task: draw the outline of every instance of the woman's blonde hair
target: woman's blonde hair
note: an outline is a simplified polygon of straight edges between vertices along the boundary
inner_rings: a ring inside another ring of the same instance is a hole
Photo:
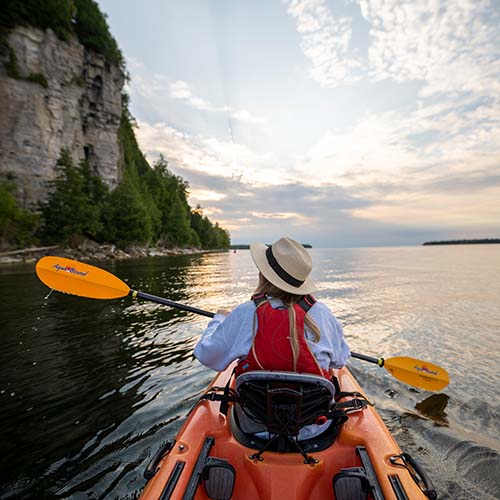
[[[259,275],[259,282],[254,294],[263,294],[269,297],[281,300],[288,310],[290,341],[293,357],[293,370],[296,371],[299,354],[300,350],[296,325],[296,313],[294,305],[300,301],[303,295],[296,295],[285,292],[278,288],[267,280],[260,272]],[[319,342],[321,335],[319,328],[309,314],[305,314],[305,325],[313,334],[313,342]],[[254,357],[261,369],[265,369],[258,360],[254,346],[256,331],[255,325],[256,313],[253,320],[252,336],[252,350]],[[266,302],[262,301],[258,307],[262,306]],[[320,367],[316,360],[316,364]]]

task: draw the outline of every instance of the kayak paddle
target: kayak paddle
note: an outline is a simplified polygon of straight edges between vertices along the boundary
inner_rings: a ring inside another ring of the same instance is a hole
[[[40,259],[36,265],[36,272],[40,280],[51,289],[61,292],[88,298],[101,299],[112,299],[124,297],[129,295],[190,312],[209,317],[213,317],[214,313],[182,304],[160,297],[131,289],[127,284],[109,272],[91,265],[66,258],[48,256]],[[434,391],[441,390],[449,384],[449,374],[443,368],[428,362],[409,357],[377,358],[351,352],[352,357],[375,364],[386,369],[395,378],[407,384],[427,390]]]

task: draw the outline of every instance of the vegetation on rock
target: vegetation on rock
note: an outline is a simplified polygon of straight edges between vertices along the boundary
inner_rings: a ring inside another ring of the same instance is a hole
[[[35,232],[39,219],[38,215],[29,211],[19,208],[13,193],[15,189],[15,183],[11,180],[2,180],[0,183],[0,248],[21,247],[31,244],[37,243]]]
[[[119,137],[125,164],[122,180],[115,190],[110,193],[99,176],[92,172],[87,161],[82,161],[79,166],[75,166],[68,150],[63,150],[56,167],[58,174],[54,181],[50,181],[51,191],[47,201],[40,206],[41,217],[38,235],[43,243],[52,244],[56,243],[71,244],[79,242],[84,237],[102,243],[113,243],[122,248],[132,245],[156,245],[168,247],[184,247],[189,246],[206,249],[228,248],[230,243],[229,234],[217,224],[213,224],[203,213],[199,205],[192,211],[187,201],[189,184],[180,177],[173,174],[168,168],[168,162],[161,156],[152,169],[138,146],[133,129],[133,120],[127,108],[128,99],[124,95],[122,118]]]
[[[108,190],[99,177],[91,173],[88,163],[84,161],[77,167],[73,163],[69,151],[63,150],[56,166],[57,176],[51,183],[52,191],[47,201],[41,204],[41,224],[39,230],[39,235],[43,242],[50,244],[58,243],[69,244],[78,239],[85,237],[96,239],[103,235],[102,212],[105,200],[108,194]]]
[[[68,41],[72,36],[76,36],[82,45],[101,54],[110,62],[118,65],[124,70],[124,59],[115,39],[111,34],[105,17],[94,0],[3,0],[0,12],[0,27],[4,29],[2,36],[5,44],[5,32],[19,25],[30,25],[44,30],[50,28],[61,40]]]

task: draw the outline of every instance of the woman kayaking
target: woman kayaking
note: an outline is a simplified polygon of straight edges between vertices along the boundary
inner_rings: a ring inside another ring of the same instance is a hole
[[[140,499],[147,500],[245,499],[277,500],[285,493],[289,498],[315,500],[333,497],[337,500],[402,499],[422,500],[437,499],[432,484],[416,461],[399,447],[376,411],[361,394],[362,389],[347,368],[332,368],[343,366],[349,354],[340,326],[328,308],[310,295],[316,288],[310,279],[311,259],[301,245],[289,238],[282,238],[269,248],[261,244],[252,244],[251,254],[260,273],[258,287],[252,300],[238,306],[230,314],[223,311],[216,314],[133,289],[111,273],[88,264],[53,256],[41,258],[36,267],[38,276],[49,288],[76,295],[101,299],[114,299],[127,296],[136,297],[214,318],[195,349],[195,354],[203,363],[220,372],[192,408],[174,440],[163,444],[149,462],[144,474],[149,481]],[[446,371],[431,363],[407,357],[383,359],[352,352],[352,356],[384,367],[396,378],[427,390],[441,390],[450,382]],[[329,367],[343,391],[339,394],[324,376]],[[249,413],[251,423],[264,425],[265,430],[247,429],[243,417]],[[232,377],[233,365],[237,365],[238,378]]]
[[[311,294],[317,289],[315,283],[309,278],[312,268],[311,257],[301,244],[285,236],[269,247],[261,243],[253,243],[250,247],[251,255],[259,272],[259,283],[251,300],[239,305],[232,311],[219,310],[211,321],[194,350],[195,357],[204,365],[218,371],[226,369],[232,361],[240,359],[235,372],[239,375],[243,372],[257,370],[279,370],[328,376],[328,369],[344,366],[350,354],[343,335],[342,327],[325,303],[315,300]]]

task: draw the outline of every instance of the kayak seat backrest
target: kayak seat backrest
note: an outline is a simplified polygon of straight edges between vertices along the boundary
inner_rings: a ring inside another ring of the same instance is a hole
[[[291,436],[297,436],[301,428],[307,425],[319,423],[334,402],[335,390],[334,384],[325,378],[309,374],[301,374],[290,372],[268,371],[256,371],[243,373],[236,380],[236,391],[241,409],[247,417],[255,423],[260,425],[271,434],[285,434]]]

